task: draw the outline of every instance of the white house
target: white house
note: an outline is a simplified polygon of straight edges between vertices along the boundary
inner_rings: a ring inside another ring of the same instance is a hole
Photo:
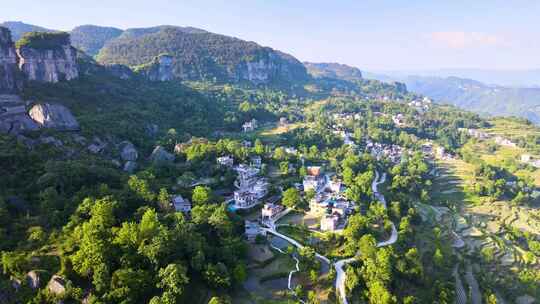
[[[276,220],[279,216],[285,209],[283,205],[271,203],[265,203],[261,211],[261,215],[262,219],[263,222],[268,220],[272,221]]]
[[[527,163],[531,161],[531,155],[529,154],[522,154],[521,157],[521,162]]]
[[[323,178],[319,176],[313,176],[309,175],[304,178],[303,183],[303,188],[305,192],[309,191],[310,190],[314,190],[316,193],[321,191],[324,185],[324,178]]]
[[[339,193],[341,192],[342,184],[341,180],[337,179],[332,179],[334,180],[329,180],[327,184],[327,188],[334,193]]]
[[[217,163],[222,166],[228,167],[232,167],[234,164],[234,160],[232,156],[228,155],[226,156],[225,156],[217,158]]]
[[[321,218],[320,225],[320,229],[323,231],[334,231],[337,229],[339,220],[339,216],[336,214],[326,214]]]
[[[178,212],[189,213],[191,210],[191,204],[189,200],[185,199],[180,195],[173,196],[171,203],[174,207],[176,212]]]
[[[242,126],[244,132],[250,132],[254,131],[257,127],[257,120],[253,119],[251,121],[245,122]]]

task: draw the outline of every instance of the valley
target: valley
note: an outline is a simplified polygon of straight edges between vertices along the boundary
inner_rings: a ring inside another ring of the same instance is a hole
[[[534,303],[540,296],[540,129],[527,119],[484,117],[409,91],[404,84],[365,79],[361,71],[341,64],[304,63],[290,55],[259,44],[190,27],[163,26],[127,29],[86,25],[65,33],[17,23],[6,23],[11,29],[0,27],[0,263],[0,303],[239,303],[243,304],[328,303],[410,304],[415,303]]]

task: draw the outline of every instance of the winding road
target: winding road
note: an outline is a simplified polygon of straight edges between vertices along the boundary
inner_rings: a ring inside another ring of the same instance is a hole
[[[348,304],[346,293],[345,282],[346,278],[346,274],[343,268],[346,264],[350,263],[356,260],[356,257],[355,257],[337,261],[334,265],[337,274],[336,279],[336,289],[338,292],[341,299],[341,304]],[[376,176],[372,183],[372,190],[375,198],[386,208],[386,202],[385,198],[378,190],[378,185],[384,183],[386,180],[386,173],[383,173],[382,178],[376,170]],[[394,244],[398,240],[398,235],[397,230],[394,224],[392,222],[392,230],[391,235],[389,239],[378,243],[376,247],[382,247]]]
[[[348,304],[345,285],[346,274],[343,268],[346,264],[350,263],[356,260],[356,257],[340,260],[334,263],[334,267],[336,270],[336,281],[335,285],[341,299],[341,304]],[[386,173],[383,173],[382,177],[376,170],[376,176],[372,183],[373,196],[386,208],[387,206],[385,198],[378,190],[378,185],[384,183],[386,180]],[[277,231],[275,223],[265,223],[269,228],[260,228],[264,231],[285,240],[301,250],[304,246],[297,241]],[[393,222],[392,224],[392,231],[389,239],[378,243],[376,247],[382,247],[394,244],[398,238],[397,230]],[[292,275],[299,271],[297,258],[293,257],[297,262],[296,269],[289,272],[288,289],[293,290],[291,285]],[[316,252],[316,257],[331,266],[332,262],[328,258]],[[282,249],[272,246],[274,248],[283,253]]]

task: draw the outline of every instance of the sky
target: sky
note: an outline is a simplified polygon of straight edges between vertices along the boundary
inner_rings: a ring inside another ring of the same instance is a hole
[[[367,0],[151,0],[25,0],[22,7],[18,1],[3,1],[0,11],[0,21],[17,20],[54,29],[69,30],[77,25],[92,24],[124,28],[153,26],[163,24],[195,27],[256,42],[291,54],[303,61],[344,63],[373,71],[396,70],[419,70],[448,68],[513,69],[536,69],[540,67],[540,1],[532,0]]]

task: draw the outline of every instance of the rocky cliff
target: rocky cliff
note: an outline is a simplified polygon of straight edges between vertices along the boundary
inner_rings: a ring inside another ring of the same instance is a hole
[[[14,46],[11,37],[9,30],[6,28],[0,27],[0,93],[11,93],[16,91],[21,87],[20,78],[18,75],[17,66],[17,58]]]
[[[65,33],[26,33],[17,43],[17,54],[19,58],[19,68],[24,74],[28,80],[43,82],[50,82],[54,83],[63,80],[71,80],[77,78],[79,74],[77,63],[77,53],[76,49],[72,47],[69,41],[69,34]]]
[[[174,79],[175,77],[173,70],[173,65],[174,59],[171,55],[163,54],[154,59],[148,64],[142,65],[135,68],[135,71],[151,81],[169,81]]]

